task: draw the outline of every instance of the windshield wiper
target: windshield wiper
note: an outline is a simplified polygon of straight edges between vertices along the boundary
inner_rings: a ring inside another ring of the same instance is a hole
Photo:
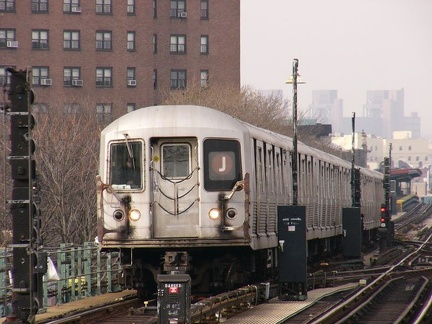
[[[128,140],[128,134],[126,133],[122,135],[124,135],[127,148],[130,160],[131,160],[134,171],[135,169],[135,164],[133,152],[133,149]]]

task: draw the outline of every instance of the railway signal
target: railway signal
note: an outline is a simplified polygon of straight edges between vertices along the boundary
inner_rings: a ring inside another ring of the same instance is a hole
[[[8,96],[11,106],[7,113],[10,117],[10,126],[11,152],[8,158],[11,166],[11,177],[13,181],[11,198],[8,202],[12,217],[12,253],[13,257],[12,270],[13,283],[12,316],[20,323],[28,323],[36,314],[43,301],[43,275],[46,271],[46,253],[39,251],[41,244],[39,233],[40,223],[40,214],[34,198],[34,186],[37,182],[36,175],[36,163],[33,157],[35,150],[35,144],[32,137],[32,130],[35,125],[35,120],[31,112],[31,105],[34,100],[34,95],[30,85],[30,71],[23,70],[17,71],[11,68],[6,68],[11,75]]]
[[[390,189],[390,158],[386,157],[384,159],[383,168],[384,166],[383,179],[383,187],[385,191],[385,200],[387,201],[389,197]]]
[[[387,228],[389,224],[390,220],[390,217],[388,209],[386,206],[386,204],[382,204],[380,211],[381,213],[380,223],[380,227],[385,228]]]
[[[355,168],[354,171],[354,206],[352,207],[361,207],[361,175],[360,170],[359,168]]]

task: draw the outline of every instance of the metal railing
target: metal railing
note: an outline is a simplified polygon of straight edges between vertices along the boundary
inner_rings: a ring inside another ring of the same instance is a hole
[[[61,244],[59,248],[46,250],[48,257],[48,270],[44,277],[43,284],[43,309],[39,309],[39,312],[43,312],[47,307],[106,293],[120,291],[120,279],[122,272],[119,252],[101,253],[96,243],[88,242],[81,246],[76,246],[72,244]],[[0,248],[0,316],[6,316],[11,312],[12,282],[13,278],[12,269],[12,249],[8,248]]]

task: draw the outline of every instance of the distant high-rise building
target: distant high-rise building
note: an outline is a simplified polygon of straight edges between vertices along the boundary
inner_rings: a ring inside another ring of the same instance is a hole
[[[381,121],[380,125],[378,125],[381,133],[379,135],[390,139],[393,131],[406,129],[406,126],[404,114],[404,89],[399,90],[374,90],[367,91],[366,103],[364,106],[364,117]]]
[[[421,138],[420,119],[416,113],[412,113],[409,117],[404,116],[404,89],[399,90],[375,90],[367,91],[366,96],[366,103],[363,108],[363,116],[356,115],[355,122],[355,128],[357,131],[362,130],[369,134],[389,139],[391,139],[395,131],[408,131],[412,134],[412,138]],[[338,133],[348,134],[352,132],[352,117],[346,117],[342,118],[342,114],[343,108],[341,100],[341,106],[336,108],[331,105],[327,106],[333,109],[337,114],[331,115],[330,109],[325,110],[326,106],[317,111],[326,112],[328,116],[332,116],[333,132]],[[334,100],[334,95],[330,101],[339,102],[338,100]],[[314,106],[316,100],[313,94]],[[332,93],[336,90],[328,90]]]
[[[383,90],[367,91],[367,102],[364,107],[365,117],[371,120],[378,120],[382,122],[376,126],[376,129],[381,131],[373,134],[388,138],[392,138],[392,134],[397,131],[407,131],[411,132],[413,138],[417,138],[421,137],[420,119],[415,112],[410,116],[405,116],[404,105],[404,90],[403,88],[399,90]]]
[[[332,124],[333,132],[338,132],[342,121],[343,113],[343,99],[338,99],[337,90],[312,90],[312,96],[311,113],[316,120],[320,123]]]
[[[190,85],[207,86],[223,84],[229,86],[240,87],[240,0],[171,0],[167,1],[147,0],[93,0],[34,0],[30,1],[9,0],[0,2],[0,83],[5,79],[4,67],[12,67],[19,70],[31,66],[33,88],[36,94],[36,109],[45,110],[61,107],[74,112],[83,104],[90,105],[101,118],[107,121],[137,108],[161,103],[168,90],[183,89]]]

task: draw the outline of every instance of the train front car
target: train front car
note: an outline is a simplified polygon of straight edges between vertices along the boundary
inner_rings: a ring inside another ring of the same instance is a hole
[[[139,109],[119,118],[104,129],[101,135],[100,162],[98,181],[98,239],[103,249],[121,249],[124,268],[125,286],[137,288],[142,292],[153,292],[157,273],[162,273],[161,260],[168,251],[179,252],[179,256],[167,261],[177,270],[188,270],[192,277],[194,287],[202,291],[247,281],[248,275],[244,263],[252,263],[246,252],[250,250],[248,230],[248,175],[243,172],[246,168],[242,156],[244,133],[243,126],[234,119],[218,111],[199,106],[156,106]],[[187,251],[191,261],[183,259],[182,251]]]

